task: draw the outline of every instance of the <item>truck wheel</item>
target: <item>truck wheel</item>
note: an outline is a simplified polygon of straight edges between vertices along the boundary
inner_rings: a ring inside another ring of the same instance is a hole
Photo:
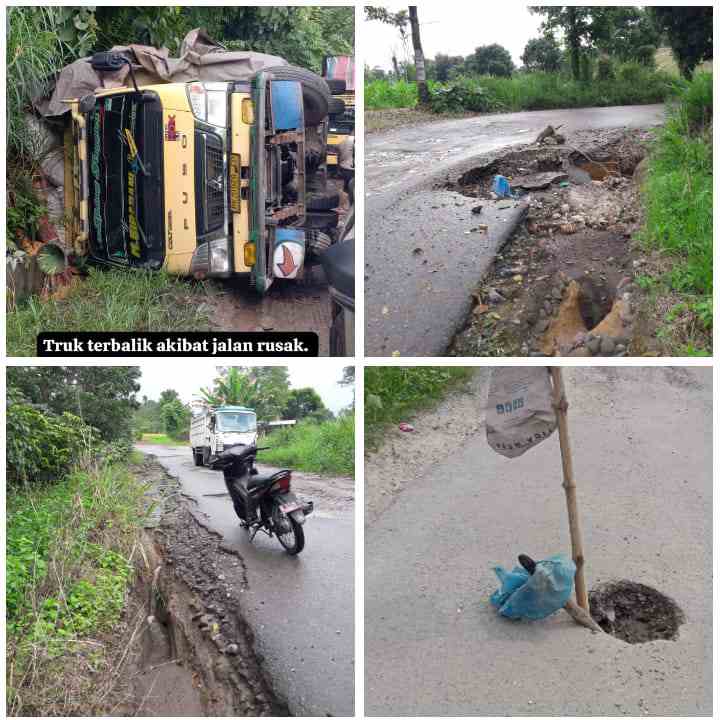
[[[325,81],[332,95],[348,93],[346,82],[345,80],[336,79],[328,78],[324,78]]]
[[[339,204],[340,200],[338,192],[330,191],[323,193],[310,193],[306,194],[306,209],[309,211],[317,211],[330,210],[336,208]]]
[[[331,96],[328,86],[324,79],[318,75],[303,68],[291,65],[282,65],[266,69],[275,79],[297,81],[301,83],[303,91],[305,122],[306,126],[313,126],[321,124],[328,114],[328,109]]]
[[[345,111],[346,107],[344,101],[340,99],[335,97],[331,97],[329,102],[328,113],[330,115],[342,115]]]

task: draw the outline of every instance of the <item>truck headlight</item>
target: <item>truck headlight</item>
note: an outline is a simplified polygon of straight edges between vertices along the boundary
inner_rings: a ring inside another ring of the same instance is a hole
[[[193,82],[187,84],[187,92],[193,115],[198,119],[216,126],[227,127],[227,108],[228,98],[225,83],[207,83]]]
[[[209,258],[210,274],[228,273],[230,270],[230,266],[228,246],[228,238],[223,238],[209,241]]]

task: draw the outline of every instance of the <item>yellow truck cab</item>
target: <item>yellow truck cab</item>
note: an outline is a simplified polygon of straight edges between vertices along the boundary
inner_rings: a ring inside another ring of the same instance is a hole
[[[323,59],[322,74],[334,95],[330,103],[329,116],[327,162],[328,169],[334,168],[338,163],[337,147],[350,135],[354,135],[355,125],[354,56],[328,56]]]
[[[259,70],[247,81],[219,82],[171,82],[101,90],[69,101],[72,119],[66,143],[65,201],[75,253],[106,265],[165,269],[173,274],[223,278],[248,275],[259,292],[265,293],[276,278],[295,279],[305,262],[308,241],[304,227],[306,211],[306,122],[315,126],[326,123],[327,109],[317,97],[330,94],[323,80],[309,71],[284,65]],[[307,90],[315,92],[308,107]]]

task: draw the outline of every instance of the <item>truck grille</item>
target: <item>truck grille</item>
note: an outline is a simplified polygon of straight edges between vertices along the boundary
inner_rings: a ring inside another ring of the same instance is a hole
[[[213,133],[196,130],[195,137],[195,143],[196,223],[199,242],[204,242],[204,236],[223,227],[226,211],[226,192],[222,142],[221,138]]]

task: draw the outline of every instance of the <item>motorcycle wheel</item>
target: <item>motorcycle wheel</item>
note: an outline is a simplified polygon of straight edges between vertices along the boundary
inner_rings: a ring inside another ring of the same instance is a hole
[[[286,515],[276,506],[273,511],[273,524],[277,538],[280,543],[288,554],[293,555],[297,555],[303,550],[305,541],[304,536],[304,531],[301,525],[295,521],[292,517]],[[277,532],[279,526],[286,522],[288,529],[282,533]]]

